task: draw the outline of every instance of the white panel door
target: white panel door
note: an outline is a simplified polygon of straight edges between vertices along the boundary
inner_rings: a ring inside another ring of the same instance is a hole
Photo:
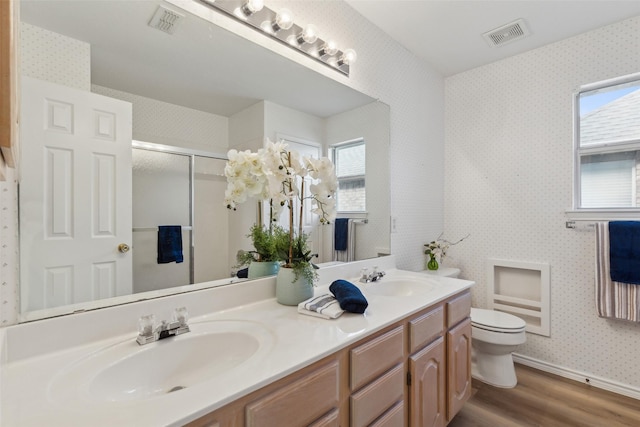
[[[132,230],[131,215],[131,162],[132,112],[130,103],[23,76],[21,83],[21,162],[22,166],[20,184],[21,304],[23,312],[43,309],[133,293],[131,253],[119,251],[119,244],[131,245]]]

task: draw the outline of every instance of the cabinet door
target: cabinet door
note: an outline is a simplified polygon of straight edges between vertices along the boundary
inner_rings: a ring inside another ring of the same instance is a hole
[[[451,420],[458,412],[471,394],[471,322],[468,318],[447,333],[448,385],[448,420]]]
[[[410,426],[441,427],[445,425],[446,393],[445,340],[441,337],[421,351],[410,357],[409,366],[411,378],[410,393]]]

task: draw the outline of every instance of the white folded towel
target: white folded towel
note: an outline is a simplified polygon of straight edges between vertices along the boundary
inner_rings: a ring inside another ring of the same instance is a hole
[[[335,297],[330,294],[324,294],[322,295],[313,297],[298,304],[298,312],[304,314],[319,317],[326,319],[336,319],[344,313]]]

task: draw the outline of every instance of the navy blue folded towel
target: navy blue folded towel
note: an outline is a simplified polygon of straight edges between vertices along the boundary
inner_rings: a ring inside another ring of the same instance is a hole
[[[334,249],[337,251],[343,251],[347,250],[348,234],[348,218],[336,218],[334,222]]]
[[[336,280],[330,285],[329,289],[338,301],[342,309],[349,312],[363,314],[368,306],[368,303],[365,297],[355,285],[345,280]]]
[[[173,225],[169,226],[159,226],[158,229],[157,256],[157,260],[158,264],[168,263],[172,262],[183,263],[182,237],[182,227],[179,225],[176,226]]]
[[[640,285],[640,222],[636,221],[614,221],[609,222],[610,270],[611,281],[620,282],[630,284]]]

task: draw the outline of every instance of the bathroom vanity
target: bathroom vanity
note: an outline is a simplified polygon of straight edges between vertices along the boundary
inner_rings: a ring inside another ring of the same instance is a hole
[[[328,285],[337,278],[354,279],[361,268],[376,265],[388,273],[380,282],[358,285],[370,303],[365,315],[346,313],[334,321],[299,314],[295,307],[282,306],[275,301],[275,278],[268,278],[5,328],[2,332],[2,425],[39,426],[100,425],[171,426],[281,426],[286,425],[341,426],[442,426],[447,424],[470,395],[470,288],[474,282],[447,278],[433,278],[396,269],[393,257],[322,268],[316,294],[328,292]],[[174,308],[186,305],[191,315],[189,333],[141,346],[136,343],[138,317],[152,313],[163,320]]]
[[[299,426],[397,426],[401,425],[420,426],[444,426],[454,417],[471,394],[470,357],[471,352],[470,291],[462,291],[442,302],[436,303],[344,348],[305,368],[205,416],[189,424],[189,426],[251,426],[278,427],[286,425]]]

